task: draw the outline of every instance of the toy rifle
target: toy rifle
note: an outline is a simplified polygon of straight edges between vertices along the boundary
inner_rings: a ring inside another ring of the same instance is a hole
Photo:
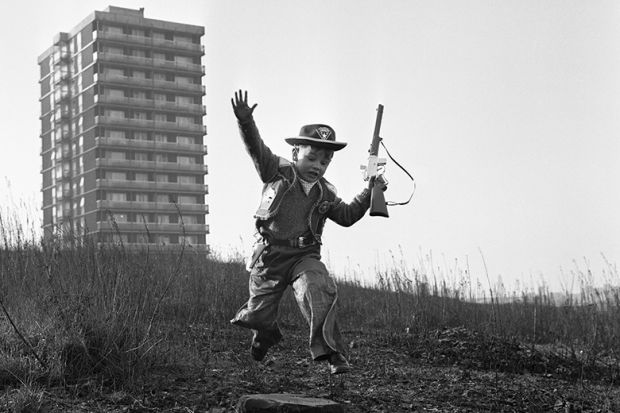
[[[416,189],[415,180],[411,174],[399,163],[395,160],[385,146],[380,135],[380,131],[383,112],[383,104],[378,104],[377,113],[372,141],[369,151],[368,164],[360,166],[364,173],[364,180],[372,180],[374,184],[371,189],[370,216],[376,216],[389,217],[387,206],[404,205],[408,204],[411,200]],[[384,195],[382,187],[388,182],[383,178],[383,173],[385,168],[386,158],[378,158],[379,145],[383,146],[390,160],[396,164],[411,180],[413,184],[413,188],[408,200],[403,202],[386,201]]]
[[[381,182],[376,179],[381,176],[380,170],[386,165],[386,158],[378,158],[379,145],[381,141],[380,132],[383,110],[383,104],[378,104],[377,113],[372,141],[369,150],[368,165],[362,165],[365,180],[374,180],[374,184],[371,190],[371,201],[369,215],[375,216],[389,217],[387,206],[382,188]]]

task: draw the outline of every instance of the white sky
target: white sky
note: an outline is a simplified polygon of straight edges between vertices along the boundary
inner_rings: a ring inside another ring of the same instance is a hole
[[[601,252],[614,264],[620,257],[620,56],[620,3],[614,1],[528,0],[496,1],[387,1],[353,0],[325,1],[129,1],[21,1],[1,2],[0,125],[0,200],[38,213],[40,181],[39,99],[37,56],[49,47],[56,32],[68,31],[94,10],[102,10],[110,4],[130,8],[145,7],[145,17],[205,25],[207,111],[210,223],[209,242],[219,251],[238,249],[251,240],[253,214],[259,200],[261,184],[242,145],[229,101],[236,89],[248,89],[250,101],[259,104],[254,114],[264,139],[275,152],[288,157],[291,149],[282,139],[295,135],[305,123],[326,123],[335,128],[338,140],[348,141],[348,147],[337,154],[326,175],[347,201],[364,187],[358,165],[365,163],[378,103],[385,105],[382,135],[392,154],[415,174],[418,188],[412,205],[390,208],[390,219],[367,217],[349,229],[329,222],[324,233],[326,262],[338,273],[360,271],[371,274],[375,267],[393,267],[391,253],[413,267],[432,252],[435,267],[464,269],[468,259],[474,278],[486,282],[479,249],[483,251],[492,280],[501,276],[506,285],[539,285],[543,280],[555,289],[571,283],[570,270],[587,259],[594,274],[601,274],[606,267]],[[409,182],[396,166],[388,162],[389,200],[403,200],[409,195]]]

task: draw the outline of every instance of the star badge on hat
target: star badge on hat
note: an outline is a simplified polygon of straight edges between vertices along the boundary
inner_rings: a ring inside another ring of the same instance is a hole
[[[319,136],[322,140],[328,140],[330,135],[331,135],[331,131],[328,127],[324,127],[320,126],[322,127],[318,127],[316,131]]]

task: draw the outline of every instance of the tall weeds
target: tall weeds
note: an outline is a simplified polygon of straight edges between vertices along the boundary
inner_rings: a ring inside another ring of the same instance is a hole
[[[186,248],[183,253],[156,248],[137,250],[121,244],[96,245],[90,238],[65,234],[40,241],[0,215],[0,301],[3,311],[0,315],[0,385],[20,382],[55,381],[71,382],[86,377],[96,376],[112,384],[131,380],[153,366],[166,363],[180,353],[174,343],[187,331],[199,325],[206,339],[230,328],[228,321],[247,298],[247,274],[240,258],[222,259]],[[431,264],[420,263],[417,267],[406,266],[403,260],[395,260],[389,269],[376,269],[376,282],[336,276],[339,281],[339,319],[344,331],[388,335],[405,333],[427,335],[438,329],[457,326],[517,339],[535,344],[562,344],[568,351],[582,352],[592,359],[620,353],[620,290],[608,287],[598,289],[593,287],[591,270],[576,265],[571,275],[581,282],[581,294],[558,298],[544,286],[535,291],[507,293],[501,284],[485,287],[474,284],[468,265],[462,270],[456,262],[442,273]],[[286,329],[303,326],[304,322],[289,291],[281,305],[282,324]],[[618,280],[618,269],[607,261],[605,276],[610,283]],[[486,292],[493,296],[490,303],[486,298]]]

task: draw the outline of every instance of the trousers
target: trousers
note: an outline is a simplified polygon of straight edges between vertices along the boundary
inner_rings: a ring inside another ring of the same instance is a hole
[[[250,271],[249,288],[249,299],[237,312],[230,323],[253,330],[253,342],[269,347],[279,342],[282,336],[277,320],[279,303],[286,289],[290,285],[294,292],[295,299],[310,328],[309,342],[310,352],[314,360],[323,360],[336,352],[345,353],[336,317],[337,287],[324,264],[320,260],[320,245],[301,248],[269,245],[260,253]]]

